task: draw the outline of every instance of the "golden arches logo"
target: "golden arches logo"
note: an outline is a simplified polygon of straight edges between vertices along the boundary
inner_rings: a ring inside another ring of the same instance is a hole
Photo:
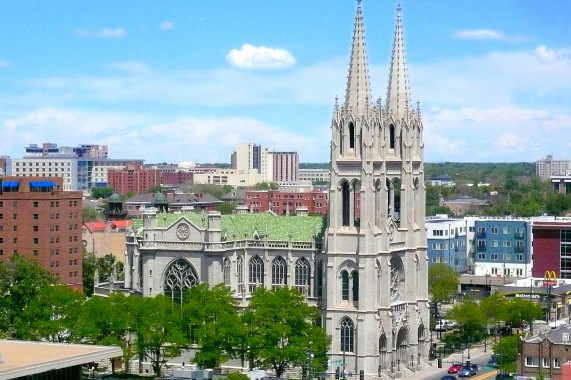
[[[557,284],[557,276],[554,270],[551,271],[547,270],[549,271],[545,271],[544,276],[543,285],[546,286],[552,286]]]

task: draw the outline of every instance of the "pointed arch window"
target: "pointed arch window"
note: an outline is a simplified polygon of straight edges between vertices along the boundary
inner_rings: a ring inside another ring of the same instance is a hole
[[[296,261],[295,268],[295,280],[294,278],[296,288],[302,295],[306,296],[310,296],[310,265],[308,261],[305,257],[301,257]]]
[[[349,273],[345,270],[344,269],[341,273],[341,295],[342,300],[349,300]]]
[[[244,261],[242,256],[239,256],[237,260],[237,268],[238,288],[238,293],[241,293],[240,294],[244,292]]]
[[[186,290],[191,288],[199,283],[197,272],[194,267],[187,261],[181,258],[179,258],[168,267],[165,274],[164,287],[164,295],[170,298],[174,302],[181,304],[183,299],[183,295]]]
[[[358,272],[355,270],[351,273],[352,281],[352,300],[354,301],[358,301],[359,299],[359,276]]]
[[[341,186],[342,208],[342,226],[350,226],[350,187],[348,182],[344,180]]]
[[[391,149],[395,149],[395,126],[392,124],[390,124],[389,129],[389,148]]]
[[[287,285],[287,263],[281,256],[274,259],[272,265],[272,287],[273,289]]]
[[[225,286],[230,286],[230,260],[227,258],[225,258],[223,264],[223,281]]]
[[[355,147],[355,127],[353,123],[351,121],[348,126],[349,130],[349,147],[350,149],[354,149]]]
[[[342,352],[354,352],[354,324],[352,320],[348,317],[344,317],[341,321],[340,326],[340,347]]]
[[[263,277],[264,265],[262,260],[259,256],[255,256],[250,260],[249,267],[249,292],[255,291],[259,286],[263,285]]]

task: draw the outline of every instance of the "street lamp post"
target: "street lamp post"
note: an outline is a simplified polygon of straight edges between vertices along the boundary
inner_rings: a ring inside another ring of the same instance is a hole
[[[308,372],[308,376],[309,380],[313,379],[312,378],[311,371],[312,373],[312,363],[314,355],[312,348],[312,346],[313,342],[311,341],[309,342],[310,350],[308,354],[309,363]]]

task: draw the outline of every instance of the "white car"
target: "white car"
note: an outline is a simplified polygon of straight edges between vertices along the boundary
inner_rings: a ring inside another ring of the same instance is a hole
[[[455,326],[455,322],[453,321],[442,319],[440,320],[439,320],[435,327],[435,331],[447,331],[453,329]]]

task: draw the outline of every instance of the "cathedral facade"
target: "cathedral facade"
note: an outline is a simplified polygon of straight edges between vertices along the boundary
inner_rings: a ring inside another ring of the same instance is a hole
[[[323,321],[327,332],[332,338],[330,353],[331,362],[342,366],[342,371],[357,373],[363,370],[366,375],[380,374],[384,371],[394,371],[401,366],[419,366],[422,358],[428,357],[429,306],[427,282],[428,267],[425,224],[425,190],[424,183],[422,125],[418,103],[414,108],[410,101],[400,5],[397,14],[386,102],[372,100],[367,60],[362,9],[359,1],[356,16],[345,98],[343,104],[335,103],[332,123],[330,183],[328,225],[323,255],[325,289],[322,304]]]
[[[413,106],[410,100],[400,8],[397,14],[386,101],[372,100],[365,42],[362,6],[358,1],[345,99],[340,105],[336,99],[331,126],[331,178],[329,192],[329,208],[326,224],[320,216],[304,215],[302,208],[296,209],[295,193],[283,200],[295,216],[280,216],[250,213],[222,215],[216,212],[200,213],[187,212],[169,213],[159,201],[144,210],[142,220],[135,222],[126,236],[124,292],[146,296],[164,294],[179,302],[185,290],[203,281],[213,285],[222,283],[232,289],[239,304],[245,307],[256,288],[295,287],[312,304],[321,309],[323,326],[332,339],[329,372],[339,369],[345,373],[363,373],[370,379],[404,366],[418,368],[428,355],[429,307],[427,282],[428,268],[425,223],[425,195],[423,157],[422,123],[418,104]],[[98,295],[112,290],[101,285],[95,287]]]

